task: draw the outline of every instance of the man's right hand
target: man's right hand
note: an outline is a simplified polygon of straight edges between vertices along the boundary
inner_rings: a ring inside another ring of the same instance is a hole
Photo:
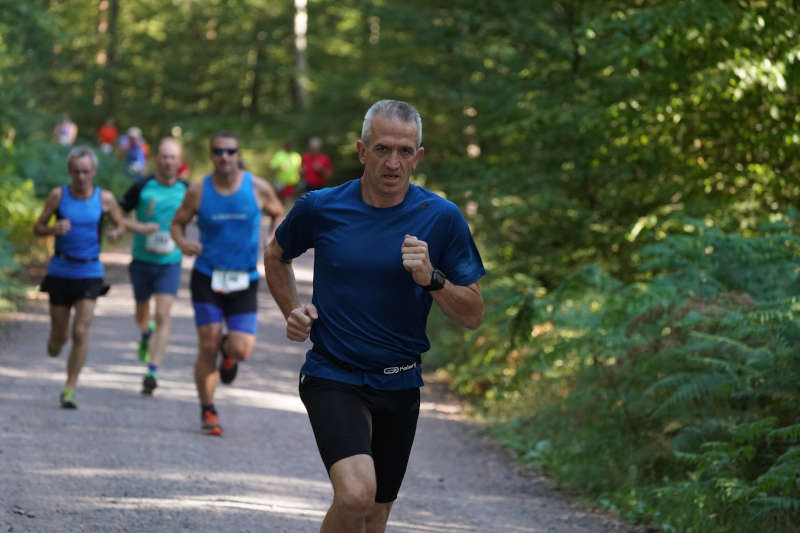
[[[202,246],[199,242],[187,240],[183,240],[179,243],[175,242],[181,250],[184,255],[188,256],[199,255],[202,251]]]
[[[142,224],[141,229],[142,229],[141,233],[147,235],[154,233],[160,229],[160,225],[155,222],[148,222]]]
[[[317,311],[314,305],[310,304],[304,304],[293,309],[287,317],[287,321],[286,334],[288,339],[298,342],[303,342],[308,338],[313,323],[318,317]]]
[[[65,235],[67,233],[71,230],[71,223],[69,219],[59,219],[54,224],[54,235],[59,236]]]

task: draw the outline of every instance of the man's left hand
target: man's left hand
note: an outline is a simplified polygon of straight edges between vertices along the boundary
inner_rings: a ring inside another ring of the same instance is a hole
[[[409,235],[405,235],[401,250],[403,267],[412,274],[414,281],[419,285],[424,287],[430,284],[433,271],[433,267],[430,261],[427,243],[418,239],[414,236]]]

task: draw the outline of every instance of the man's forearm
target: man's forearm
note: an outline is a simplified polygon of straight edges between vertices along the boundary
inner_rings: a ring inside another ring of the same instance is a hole
[[[284,317],[288,317],[292,310],[300,305],[296,287],[296,281],[291,263],[287,263],[281,260],[269,257],[266,257],[264,262],[267,284],[272,295],[282,312]]]
[[[173,221],[170,227],[170,235],[177,245],[182,248],[185,240],[185,226],[184,226],[177,222]]]
[[[476,329],[481,325],[484,315],[483,299],[476,285],[458,286],[446,280],[444,288],[430,293],[446,316],[463,326],[472,329]]]

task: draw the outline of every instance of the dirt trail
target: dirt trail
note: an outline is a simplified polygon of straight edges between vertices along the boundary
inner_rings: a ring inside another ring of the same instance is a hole
[[[0,532],[316,532],[332,495],[297,389],[298,372],[306,346],[285,340],[281,316],[261,281],[258,342],[253,356],[241,366],[234,386],[219,386],[216,399],[226,435],[220,440],[199,433],[199,413],[192,375],[196,341],[188,288],[188,268],[184,268],[182,288],[172,314],[173,334],[154,398],[139,395],[144,367],[136,358],[137,333],[132,320],[132,291],[127,279],[128,254],[119,252],[102,255],[113,285],[110,295],[100,299],[90,334],[90,352],[75,395],[80,409],[71,412],[58,408],[58,396],[63,385],[67,347],[57,360],[44,355],[48,324],[46,299],[34,300],[26,310],[3,318],[0,349]],[[406,479],[390,520],[388,532],[621,532],[627,530],[606,517],[587,511],[552,489],[546,479],[518,470],[475,426],[462,418],[457,404],[438,387],[425,387],[419,428]],[[308,254],[296,261],[299,290],[309,299],[312,259]]]

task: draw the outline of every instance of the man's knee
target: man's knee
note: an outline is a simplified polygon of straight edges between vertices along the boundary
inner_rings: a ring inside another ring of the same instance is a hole
[[[229,334],[225,342],[224,350],[226,355],[234,358],[237,360],[244,360],[248,358],[252,352],[255,340],[252,336],[241,334]]]
[[[199,351],[199,355],[201,359],[211,358],[212,360],[215,359],[217,354],[219,350],[219,340],[212,338],[204,338],[199,341],[198,345]]]
[[[156,329],[163,329],[169,325],[170,321],[170,315],[169,311],[165,311],[157,310],[155,317]]]
[[[352,480],[335,491],[334,502],[342,511],[352,516],[357,516],[366,518],[371,512],[375,504],[375,498],[376,488],[374,482],[364,479]]]
[[[78,343],[86,342],[88,338],[89,326],[89,322],[79,321],[76,320],[73,326],[72,331],[72,335],[73,343],[80,344]]]

